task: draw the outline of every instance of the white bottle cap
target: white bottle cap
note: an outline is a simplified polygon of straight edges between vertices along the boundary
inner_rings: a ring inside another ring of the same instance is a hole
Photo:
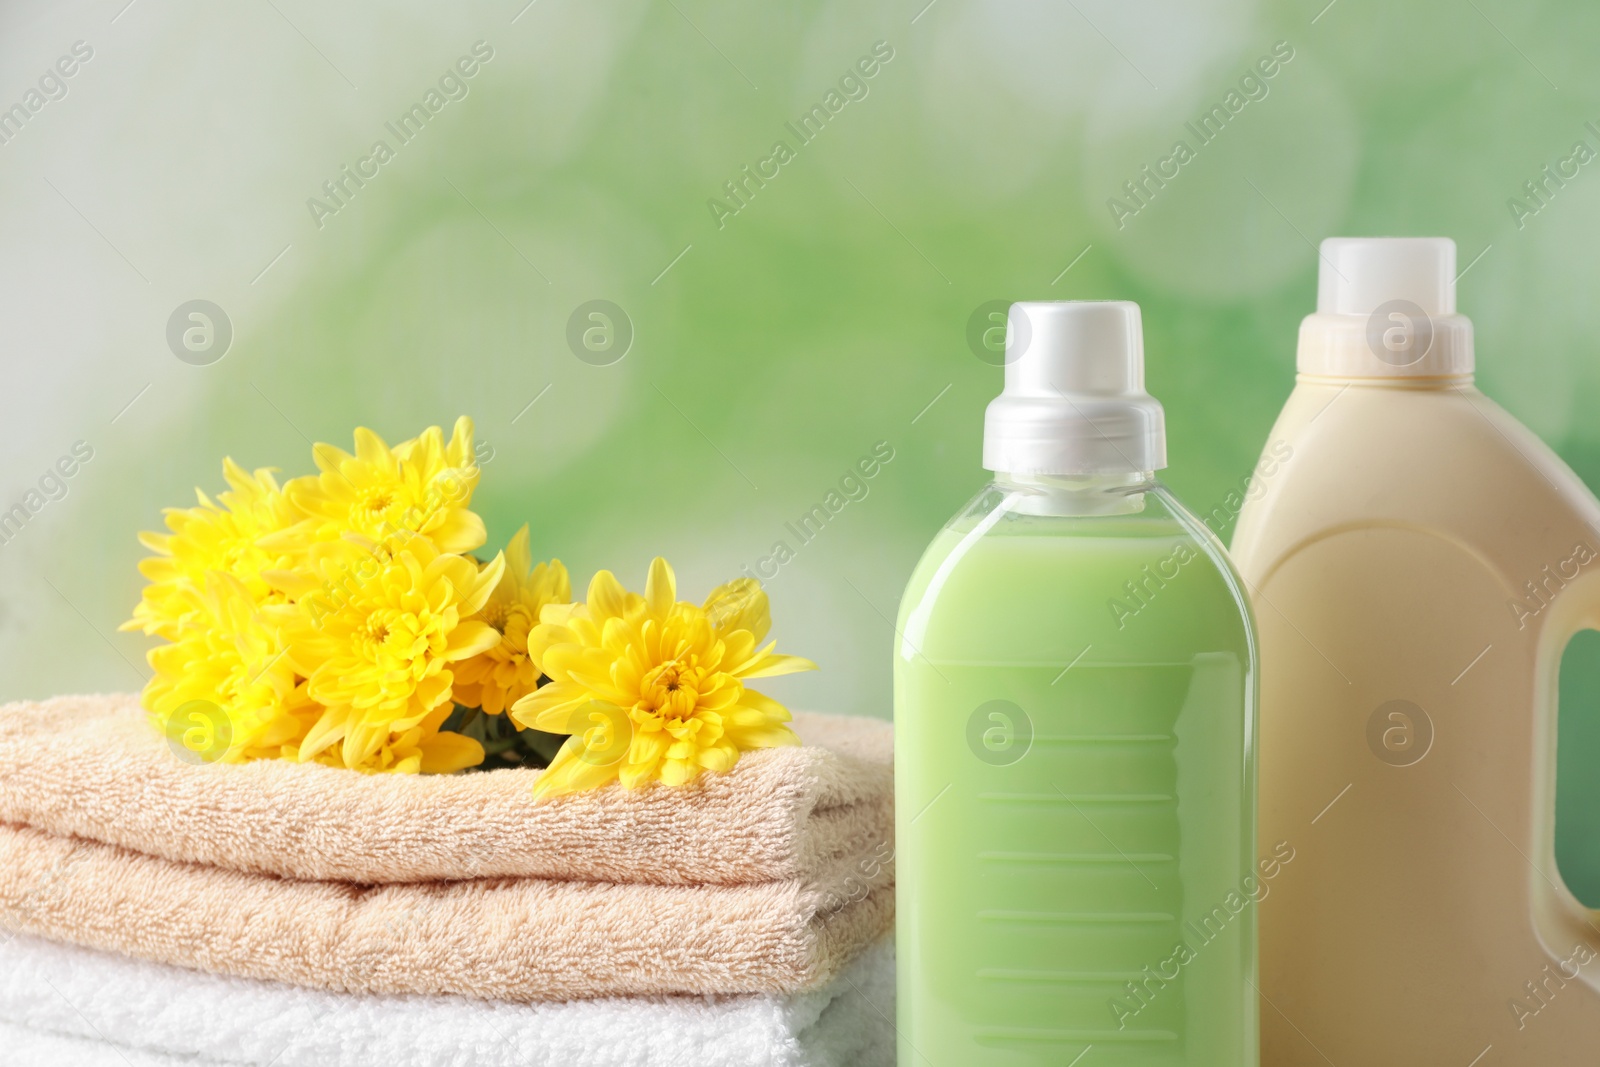
[[[1015,302],[1008,311],[1004,390],[986,409],[982,466],[991,471],[1012,474],[1072,475],[1153,471],[1166,467],[1164,417],[1161,404],[1145,392],[1141,319],[1138,304],[1125,301]]]
[[[1302,374],[1355,378],[1422,378],[1470,376],[1473,370],[1473,342],[1471,321],[1455,312],[1456,247],[1448,238],[1331,238],[1321,242],[1317,312],[1302,321],[1297,366]]]

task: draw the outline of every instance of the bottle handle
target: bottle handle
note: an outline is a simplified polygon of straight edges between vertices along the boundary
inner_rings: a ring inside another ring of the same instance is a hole
[[[1556,739],[1547,749],[1551,770],[1548,779],[1549,802],[1546,808],[1548,824],[1541,838],[1552,876],[1545,879],[1553,897],[1559,897],[1556,886],[1575,904],[1577,911],[1575,918],[1590,936],[1600,925],[1600,908],[1591,908],[1577,901],[1560,870],[1556,857],[1555,787],[1559,740],[1558,720],[1560,712],[1559,681],[1562,662],[1572,640],[1584,630],[1600,631],[1600,556],[1591,549],[1589,558],[1592,563],[1551,607],[1556,608],[1550,623],[1550,629],[1540,651],[1537,676],[1547,688],[1546,728]]]

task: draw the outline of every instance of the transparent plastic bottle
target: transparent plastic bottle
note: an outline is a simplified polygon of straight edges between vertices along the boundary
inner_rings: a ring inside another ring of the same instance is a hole
[[[918,565],[903,598],[895,656],[899,1063],[929,1067],[1045,1064],[1238,1066],[1256,1065],[1255,908],[1267,882],[1255,858],[1255,650],[1247,600],[1221,545],[1153,476],[1165,464],[1161,408],[1143,392],[1138,307],[1122,301],[1013,305],[1007,338],[1026,337],[1026,350],[1008,352],[1005,393],[989,408],[984,459],[996,479],[939,533]]]

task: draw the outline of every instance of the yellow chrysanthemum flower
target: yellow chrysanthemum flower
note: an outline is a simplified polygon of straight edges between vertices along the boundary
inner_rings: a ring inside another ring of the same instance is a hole
[[[274,629],[264,624],[252,594],[238,577],[214,571],[206,577],[202,591],[188,591],[191,607],[175,642],[152,649],[147,658],[155,673],[144,689],[143,702],[157,728],[182,739],[198,760],[235,762],[279,756],[299,738],[317,711],[297,679]],[[185,735],[194,728],[206,735],[194,741]],[[196,725],[187,720],[194,713],[203,720]],[[191,703],[207,710],[190,712]]]
[[[453,710],[453,705],[446,703],[428,714],[415,725],[406,730],[385,735],[377,749],[358,763],[346,763],[343,746],[331,746],[307,758],[311,762],[368,773],[446,774],[481,764],[485,755],[482,745],[471,737],[438,729]],[[301,759],[297,751],[289,751],[286,758]]]
[[[481,472],[475,460],[472,420],[464,416],[456,422],[450,442],[445,444],[438,426],[392,448],[365,426],[354,430],[355,455],[323,442],[313,446],[313,457],[321,473],[293,479],[283,489],[291,503],[309,517],[294,530],[267,542],[274,548],[306,548],[311,544],[336,540],[349,532],[391,546],[411,533],[427,536],[442,553],[471,553],[487,541],[483,520],[468,508]]]
[[[744,750],[799,743],[786,708],[743,684],[750,679],[816,668],[808,659],[772,653],[773,643],[757,648],[771,626],[767,597],[753,579],[739,579],[715,589],[702,606],[676,600],[675,574],[665,560],[658,557],[651,564],[644,596],[626,591],[608,570],[594,576],[584,604],[546,606],[528,641],[529,653],[552,681],[513,704],[511,715],[520,726],[571,735],[533,787],[536,799],[585,790],[616,780],[629,789],[656,780],[675,786],[693,781],[705,770],[728,771]]]
[[[570,603],[571,590],[568,572],[559,560],[533,565],[529,544],[529,532],[526,524],[512,538],[505,551],[507,565],[500,580],[481,611],[474,618],[491,626],[501,635],[501,642],[455,666],[454,701],[496,715],[536,688],[542,667],[528,654],[528,636],[546,605]]]
[[[427,536],[409,536],[396,548],[348,533],[342,540],[311,546],[306,569],[269,572],[267,578],[297,603],[267,610],[281,626],[290,661],[307,680],[307,694],[326,709],[301,742],[297,755],[303,761],[320,758],[337,743],[337,764],[357,770],[449,771],[481,761],[484,752],[477,742],[458,735],[432,733],[449,713],[453,679],[449,665],[487,650],[501,639],[490,625],[468,618],[482,608],[504,571],[503,555],[480,568],[470,557],[441,552]]]
[[[186,617],[197,609],[207,593],[207,573],[220,572],[238,579],[257,604],[267,601],[271,593],[261,572],[284,564],[284,556],[261,546],[262,539],[289,528],[303,516],[292,507],[280,489],[270,468],[247,473],[230,459],[224,459],[224,475],[231,488],[219,494],[215,503],[198,489],[198,507],[165,509],[165,521],[171,533],[141,532],[140,541],[155,554],[140,562],[140,571],[149,581],[131,619],[120,627],[177,640]]]

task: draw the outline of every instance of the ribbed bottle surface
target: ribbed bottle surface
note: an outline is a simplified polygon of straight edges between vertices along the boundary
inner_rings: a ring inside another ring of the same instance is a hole
[[[938,537],[917,569],[902,608],[896,660],[897,790],[902,1062],[937,1065],[1067,1064],[1092,1045],[1095,1064],[1236,1066],[1254,1062],[1253,909],[1229,909],[1253,863],[1253,793],[1247,729],[1252,664],[1248,624],[1226,574],[1170,510],[1163,491],[1148,493],[1141,513],[1116,516],[1003,515],[1005,496],[995,490]]]

